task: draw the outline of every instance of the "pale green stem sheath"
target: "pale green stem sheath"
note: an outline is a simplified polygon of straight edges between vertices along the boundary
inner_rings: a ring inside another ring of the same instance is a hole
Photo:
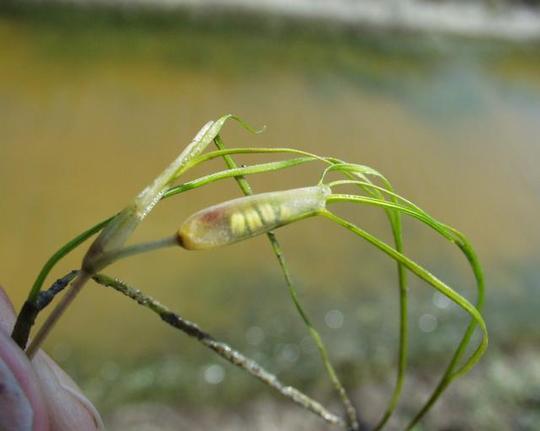
[[[352,232],[363,238],[397,261],[401,262],[406,268],[464,309],[474,320],[472,330],[477,324],[482,333],[482,338],[478,346],[464,365],[456,371],[449,369],[444,383],[440,384],[433,396],[430,405],[422,409],[421,415],[414,418],[415,423],[427,412],[429,408],[450,382],[452,380],[466,373],[476,364],[487,348],[488,344],[488,334],[486,325],[480,312],[466,299],[460,295],[432,274],[416,263],[404,255],[357,226],[338,216],[325,209],[321,214]],[[455,358],[462,355],[467,343],[465,340],[472,325],[469,326],[463,340],[454,356],[452,362],[456,362]],[[409,430],[414,424],[408,427]]]
[[[253,360],[248,358],[225,343],[217,340],[194,323],[186,320],[149,296],[119,280],[102,274],[97,274],[93,278],[98,284],[112,288],[121,293],[160,316],[163,321],[177,329],[192,337],[227,361],[250,374],[300,406],[312,412],[330,424],[344,428],[345,424],[343,420],[329,411],[321,404],[293,387],[285,385],[274,375]]]
[[[311,322],[307,314],[304,310],[299,301],[298,296],[283,253],[279,242],[274,231],[266,233],[285,279],[289,294],[297,311],[301,317],[317,347],[322,361],[329,377],[340,397],[345,408],[348,420],[348,424],[351,430],[357,430],[359,426],[357,420],[357,413],[337,375],[329,358],[329,355],[320,335]],[[243,193],[247,196],[252,195],[253,191],[249,183],[244,176],[234,176],[238,184]],[[228,154],[222,154],[227,167],[232,171],[238,168],[233,158]],[[225,151],[221,137],[218,135],[215,140],[215,144],[219,151]],[[323,160],[317,156],[306,153],[308,160]]]
[[[158,240],[137,244],[125,247],[118,250],[112,250],[103,254],[100,259],[96,260],[96,264],[100,267],[106,267],[119,260],[133,256],[168,247],[179,246],[178,237],[175,233],[175,235],[166,237]]]
[[[79,275],[73,284],[73,288],[66,293],[46,320],[30,346],[29,356],[35,353],[66,309],[68,307],[90,277],[102,268],[96,264],[105,252],[120,249],[135,229],[156,205],[175,179],[187,170],[190,161],[200,155],[218,134],[226,121],[234,116],[226,115],[215,121],[211,121],[205,124],[192,141],[170,165],[149,185],[138,194],[135,199],[107,224],[85,254]]]
[[[95,265],[94,261],[100,258],[102,254],[115,249],[120,249],[135,229],[150,212],[161,199],[166,191],[177,178],[188,169],[190,162],[204,151],[217,135],[225,122],[233,116],[227,115],[217,120],[206,123],[197,134],[193,140],[169,166],[159,175],[126,207],[103,229],[98,237],[90,247],[83,260],[82,269],[91,274],[101,269]]]

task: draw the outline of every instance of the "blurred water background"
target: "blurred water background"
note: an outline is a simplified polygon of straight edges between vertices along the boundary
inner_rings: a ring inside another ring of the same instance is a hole
[[[535,430],[540,422],[540,317],[540,230],[536,225],[540,208],[540,46],[534,34],[516,39],[503,34],[472,35],[345,22],[243,9],[211,8],[203,2],[189,2],[191,7],[133,8],[30,2],[0,6],[0,280],[19,307],[42,264],[59,246],[89,226],[119,210],[186,145],[204,122],[230,112],[268,130],[257,137],[230,123],[223,132],[227,146],[288,146],[373,166],[391,179],[399,192],[471,238],[485,267],[487,286],[486,317],[492,340],[487,356],[471,374],[455,384],[426,420],[424,429],[481,430]],[[165,327],[154,316],[111,291],[93,285],[83,292],[47,343],[47,351],[71,373],[102,411],[111,429],[216,429],[321,429],[325,427],[185,337]],[[265,237],[226,248],[203,253],[167,250],[125,261],[108,270],[150,294],[324,402],[335,399],[312,344],[290,302],[278,268]],[[332,352],[332,357],[367,422],[375,423],[391,390],[397,344],[397,290],[394,264],[379,252],[322,220],[312,219],[278,231],[301,296]],[[411,278],[411,361],[404,402],[390,429],[399,429],[434,385],[467,321],[463,313],[416,280]],[[406,252],[471,298],[474,294],[472,277],[459,252],[414,221],[405,220]],[[161,204],[136,233],[136,241],[168,235],[194,210],[240,194],[232,180],[189,193]],[[321,166],[306,166],[282,173],[252,177],[254,190],[265,191],[315,184]],[[375,209],[344,206],[340,211],[390,241],[383,214]],[[79,264],[83,250],[62,261],[52,278],[60,276]],[[243,164],[270,159],[252,156],[237,159]],[[507,10],[524,6],[499,2]],[[210,169],[223,168],[217,160]]]

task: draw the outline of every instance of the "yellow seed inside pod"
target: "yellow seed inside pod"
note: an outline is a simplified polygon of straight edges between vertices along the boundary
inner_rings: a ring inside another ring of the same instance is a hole
[[[233,214],[232,215],[230,221],[230,228],[233,235],[238,236],[244,234],[246,227],[246,221],[244,215],[238,212]]]
[[[290,214],[290,210],[289,209],[286,205],[283,204],[280,206],[279,213],[280,220],[287,220]]]
[[[272,207],[269,203],[264,203],[259,206],[259,211],[265,224],[275,223],[275,215],[274,211]]]
[[[245,218],[249,229],[252,233],[258,229],[262,226],[262,221],[258,213],[254,208],[251,208],[245,211]]]

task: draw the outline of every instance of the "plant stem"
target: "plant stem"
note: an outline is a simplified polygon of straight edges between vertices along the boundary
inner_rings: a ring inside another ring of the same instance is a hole
[[[25,349],[31,329],[34,324],[38,314],[42,310],[51,302],[55,295],[61,291],[75,278],[79,271],[75,270],[58,280],[46,291],[40,291],[37,297],[33,300],[26,300],[19,314],[22,318],[18,318],[15,323],[15,326],[12,332],[12,338],[19,346],[23,350]]]
[[[270,240],[274,252],[278,260],[287,284],[290,296],[297,310],[308,330],[317,347],[320,356],[326,371],[345,408],[348,420],[348,424],[351,430],[355,431],[359,429],[359,425],[356,410],[349,398],[330,360],[328,352],[319,333],[313,325],[307,314],[304,310],[299,301],[296,289],[295,289],[279,243],[275,237],[275,233],[271,232],[267,234]]]
[[[35,305],[38,311],[40,311],[47,307],[57,294],[64,290],[73,280],[78,274],[80,270],[72,270],[67,274],[63,277],[55,281],[51,287],[46,290],[40,292],[35,302]]]
[[[35,337],[30,344],[26,352],[28,356],[31,360],[62,314],[75,298],[80,291],[91,277],[91,275],[83,271],[80,271],[72,285],[71,289],[64,295],[58,304],[47,318],[45,322],[41,327]]]
[[[103,274],[93,275],[93,280],[101,285],[112,288],[130,298],[159,315],[164,322],[182,331],[189,336],[196,339],[205,346],[232,364],[242,369],[302,407],[316,414],[330,424],[345,428],[345,424],[343,420],[329,411],[319,403],[295,388],[284,384],[273,374],[266,370],[254,360],[248,358],[225,343],[217,340],[194,323],[183,318],[152,298],[137,289],[132,288],[123,282]]]

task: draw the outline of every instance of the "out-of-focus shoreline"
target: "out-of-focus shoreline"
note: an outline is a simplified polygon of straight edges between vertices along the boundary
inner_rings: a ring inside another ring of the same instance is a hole
[[[27,5],[34,3],[40,5],[58,3],[77,5],[82,7],[101,6],[129,9],[143,8],[157,10],[184,9],[205,13],[220,13],[238,12],[279,16],[283,18],[323,20],[359,29],[396,30],[434,34],[448,34],[465,37],[488,38],[515,41],[540,41],[540,7],[513,2],[491,2],[479,1],[463,2],[454,0],[437,2],[422,0],[336,0],[328,1],[306,0],[260,0],[256,2],[248,0],[44,0],[26,0]]]

